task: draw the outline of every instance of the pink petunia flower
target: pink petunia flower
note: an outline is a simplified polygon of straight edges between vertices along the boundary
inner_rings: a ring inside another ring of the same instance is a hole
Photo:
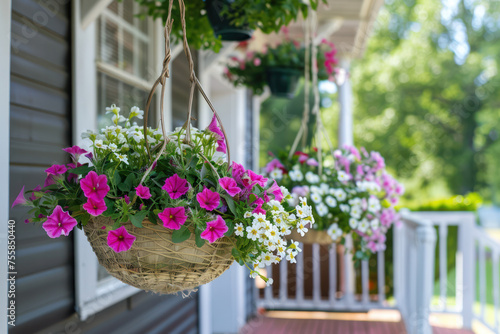
[[[72,155],[74,161],[78,161],[80,156],[80,155],[89,153],[87,151],[75,145],[75,146],[70,147],[62,149],[64,151]]]
[[[272,159],[265,167],[265,171],[266,173],[270,173],[275,169],[281,169],[284,173],[286,170],[283,164],[277,159]]]
[[[236,181],[233,179],[229,177],[224,177],[220,179],[219,178],[219,183],[224,190],[231,196],[233,197],[237,194],[241,192],[241,190],[237,185]]]
[[[128,233],[124,226],[122,226],[115,230],[111,230],[108,232],[107,241],[109,247],[113,249],[117,253],[129,250],[136,239],[136,237]]]
[[[262,207],[262,204],[259,204],[252,212],[252,213],[257,214],[264,214],[265,216],[266,212]]]
[[[319,164],[317,160],[313,158],[309,158],[306,162],[307,165],[312,166],[319,166]]]
[[[126,204],[130,204],[130,199],[128,195],[124,195],[123,198]]]
[[[214,192],[207,188],[204,188],[204,190],[196,195],[197,200],[201,207],[207,209],[205,210],[211,211],[215,209],[219,206],[220,202],[220,195],[216,192]]]
[[[253,61],[254,66],[258,67],[259,66],[261,65],[261,59],[259,58],[255,58]]]
[[[142,210],[144,206],[144,205],[142,202],[139,206],[139,210],[142,211]]]
[[[95,200],[94,198],[88,198],[87,202],[83,205],[83,207],[87,212],[93,216],[98,216],[102,214],[103,212],[107,210],[107,207],[104,200],[103,199],[99,200]]]
[[[27,201],[24,195],[25,191],[25,186],[23,186],[20,192],[14,201],[11,207],[12,208],[13,208],[18,205],[23,205],[27,203]]]
[[[83,190],[84,194],[87,198],[92,198],[97,201],[102,200],[106,196],[110,189],[110,188],[107,184],[107,179],[106,175],[98,175],[95,171],[90,171],[85,178],[81,179],[80,184],[81,189]]]
[[[228,152],[227,151],[225,140],[225,137],[222,131],[218,126],[217,124],[217,120],[215,114],[214,115],[211,121],[211,122],[207,128],[207,129],[215,134],[216,134],[218,147],[217,147],[216,151],[224,153]]]
[[[175,207],[173,208],[166,208],[162,213],[161,211],[158,215],[162,221],[164,227],[173,229],[174,230],[179,230],[182,225],[184,224],[187,219],[187,215],[185,213],[185,207]]]
[[[67,212],[62,210],[61,206],[57,205],[53,212],[47,219],[42,226],[47,233],[50,238],[57,238],[62,234],[68,236],[69,234],[77,224],[77,221]]]
[[[174,175],[166,179],[165,182],[164,186],[161,188],[164,190],[169,194],[172,199],[176,199],[180,197],[186,193],[189,189],[189,184],[186,180],[181,178],[176,174],[174,174]]]
[[[280,202],[284,199],[283,193],[280,187],[275,180],[273,184],[269,189],[268,188],[266,192],[274,195],[275,199],[276,200]]]
[[[93,158],[93,153],[91,152],[87,154],[85,154],[85,157],[89,159],[90,160],[94,159]]]
[[[302,164],[307,161],[309,157],[308,154],[305,153],[300,151],[296,151],[294,155],[298,155],[299,157],[299,162]]]
[[[250,187],[252,187],[256,184],[261,185],[259,186],[264,187],[266,184],[268,180],[268,178],[263,177],[263,176],[256,173],[251,170],[247,170],[248,175],[250,180]]]
[[[215,242],[218,239],[224,236],[224,235],[228,230],[228,228],[225,222],[222,218],[221,216],[217,215],[217,217],[215,220],[207,222],[207,226],[205,230],[200,235],[203,239],[207,240],[211,243]]]
[[[66,166],[64,165],[54,165],[44,171],[50,175],[57,175],[64,174],[67,170]]]
[[[149,199],[151,196],[150,189],[147,187],[140,184],[135,188],[137,196],[141,198],[142,199]]]
[[[244,175],[246,171],[244,167],[240,164],[237,163],[233,161],[231,167],[232,171],[232,175],[234,179],[235,179],[237,183],[242,183],[242,178]]]

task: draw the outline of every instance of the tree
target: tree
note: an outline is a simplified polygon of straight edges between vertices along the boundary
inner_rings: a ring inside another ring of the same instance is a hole
[[[353,64],[352,78],[356,104],[355,109],[355,129],[356,143],[378,151],[385,157],[387,165],[394,170],[397,176],[407,181],[410,196],[439,196],[447,192],[463,194],[473,191],[480,191],[489,198],[493,197],[492,189],[500,189],[500,178],[494,170],[500,161],[500,145],[497,139],[500,122],[500,78],[498,74],[500,47],[500,2],[461,0],[456,3],[428,0],[387,1],[378,18],[374,33],[370,40],[364,57]]]

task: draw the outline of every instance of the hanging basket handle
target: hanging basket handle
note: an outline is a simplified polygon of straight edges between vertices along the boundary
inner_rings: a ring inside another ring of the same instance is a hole
[[[165,41],[165,56],[163,62],[161,73],[154,83],[149,93],[144,114],[144,126],[143,124],[145,144],[144,145],[147,151],[150,162],[152,162],[141,179],[141,185],[152,169],[156,162],[165,150],[166,146],[170,140],[166,134],[164,116],[164,107],[165,85],[166,79],[170,77],[169,66],[171,59],[170,36],[174,20],[171,17],[173,0],[169,0],[168,16],[165,25],[164,33]],[[187,145],[192,145],[190,132],[191,128],[191,121],[192,109],[195,87],[199,90],[215,116],[222,130],[227,149],[227,155],[228,169],[230,166],[230,150],[226,132],[219,116],[213,105],[203,89],[194,71],[194,64],[189,46],[187,40],[186,34],[185,7],[183,0],[179,0],[181,22],[183,33],[183,45],[185,54],[189,64],[190,78],[190,93],[188,107],[187,119],[185,125],[186,133],[184,141]],[[160,121],[164,140],[159,152],[153,160],[147,134],[147,121],[151,102],[158,85],[161,85],[160,110]],[[208,160],[206,161],[214,168]]]

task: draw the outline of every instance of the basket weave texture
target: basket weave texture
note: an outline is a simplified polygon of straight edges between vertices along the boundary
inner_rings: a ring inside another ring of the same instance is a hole
[[[186,290],[190,291],[215,279],[230,267],[234,260],[231,254],[234,241],[227,237],[222,238],[211,244],[207,242],[200,248],[196,246],[195,239],[193,233],[186,242],[178,243],[172,243],[172,230],[166,228],[161,225],[154,224],[147,220],[143,221],[143,228],[138,228],[129,222],[122,224],[128,232],[137,238],[131,248],[127,251],[116,253],[107,244],[107,231],[100,228],[104,226],[110,226],[115,222],[111,219],[106,217],[97,217],[90,220],[84,228],[88,240],[97,256],[99,262],[111,275],[125,283],[143,290],[164,294],[170,294]]]
[[[303,237],[294,229],[291,234],[287,237],[287,239],[301,242],[305,244],[309,244],[316,243],[322,245],[330,245],[334,242],[325,230],[318,230],[310,229]]]

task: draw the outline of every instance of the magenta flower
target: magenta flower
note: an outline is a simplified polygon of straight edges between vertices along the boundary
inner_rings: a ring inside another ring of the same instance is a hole
[[[45,230],[50,238],[57,238],[62,234],[68,236],[69,234],[77,224],[77,221],[67,212],[63,211],[62,206],[57,205],[53,212],[47,219],[42,226]]]
[[[237,163],[233,161],[231,167],[232,171],[232,175],[234,179],[235,179],[237,183],[241,183],[243,182],[242,179],[246,171],[244,167],[240,164]]]
[[[87,151],[75,145],[75,146],[70,147],[62,149],[64,151],[72,155],[74,161],[78,161],[80,156],[80,155],[89,153]]]
[[[51,185],[56,183],[56,180],[54,176],[55,175],[47,174],[47,176],[44,182],[43,188],[44,186],[44,188]]]
[[[123,198],[126,204],[130,204],[130,199],[128,195],[124,195]]]
[[[176,199],[180,197],[186,193],[189,189],[189,184],[186,180],[181,178],[176,174],[174,174],[174,175],[166,179],[164,186],[161,188],[164,190],[169,194],[172,199]]]
[[[44,171],[50,175],[57,175],[64,174],[67,170],[66,166],[64,165],[54,165]]]
[[[187,215],[185,213],[185,207],[175,207],[173,208],[166,208],[162,213],[161,211],[158,215],[162,221],[164,227],[173,229],[174,230],[179,230],[182,225],[184,224],[187,219]]]
[[[93,158],[93,155],[91,151],[90,153],[86,154],[85,153],[85,157],[86,157],[90,160],[94,159]]]
[[[140,184],[135,188],[137,196],[141,198],[142,199],[149,199],[151,196],[150,189]]]
[[[312,158],[309,158],[306,162],[307,165],[312,166],[319,166],[319,164],[316,159]]]
[[[207,226],[205,230],[201,233],[200,237],[206,240],[207,240],[211,243],[215,242],[215,241],[223,236],[228,230],[228,228],[225,222],[222,218],[221,216],[217,215],[217,216],[216,220],[211,221],[207,222]]]
[[[237,185],[236,181],[233,179],[229,177],[224,177],[220,179],[219,178],[219,183],[224,190],[231,196],[233,197],[237,194],[241,192],[241,190]]]
[[[268,163],[265,167],[265,171],[266,173],[270,173],[275,169],[281,169],[282,171],[286,171],[286,170],[283,164],[277,159],[274,159]]]
[[[107,179],[106,175],[98,175],[96,172],[92,171],[87,174],[87,176],[80,181],[80,186],[84,193],[87,198],[92,198],[97,201],[102,200],[106,196],[110,189],[110,188],[107,184]]]
[[[117,253],[129,250],[136,239],[136,237],[128,233],[124,226],[122,226],[115,230],[111,230],[108,232],[107,241],[109,247],[113,249]]]
[[[25,190],[25,186],[23,186],[20,192],[14,201],[11,207],[12,208],[13,208],[18,205],[23,205],[27,203],[27,201],[24,195]]]
[[[94,198],[88,198],[87,202],[83,205],[83,207],[87,212],[93,216],[98,216],[102,214],[103,212],[107,210],[107,207],[104,200],[103,199],[99,200],[95,200]]]
[[[273,184],[267,191],[267,193],[273,194],[276,200],[280,202],[284,199],[284,197],[282,191],[280,187],[275,180]]]
[[[214,192],[208,189],[209,188],[204,188],[204,190],[196,195],[197,200],[201,207],[207,209],[205,210],[211,211],[215,209],[219,206],[220,202],[220,195],[216,192]]]
[[[216,151],[224,153],[228,152],[227,151],[225,140],[225,137],[223,133],[217,124],[217,120],[215,114],[214,115],[211,122],[207,128],[209,128],[207,129],[215,134],[216,134],[218,147],[217,147]]]
[[[268,180],[268,178],[263,177],[263,176],[256,173],[251,170],[248,170],[247,172],[250,179],[251,184],[252,188],[255,184],[261,185],[259,186],[264,187],[266,184]]]
[[[264,214],[265,216],[266,212],[264,209],[263,209],[261,204],[259,204],[252,212],[252,213],[259,214]]]
[[[309,157],[308,154],[305,153],[300,151],[296,151],[294,155],[298,155],[299,157],[299,162],[302,164],[307,161]]]

